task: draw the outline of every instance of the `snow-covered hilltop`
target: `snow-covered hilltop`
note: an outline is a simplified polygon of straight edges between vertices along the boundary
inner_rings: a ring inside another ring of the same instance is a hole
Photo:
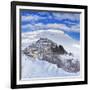
[[[28,77],[26,78],[32,77],[30,78],[35,77],[44,77],[48,76],[53,77],[55,73],[55,76],[74,76],[76,75],[77,77],[77,72],[78,74],[80,70],[79,51],[80,48],[75,46],[79,46],[79,42],[74,40],[62,31],[58,30],[37,30],[39,31],[28,32],[22,33],[21,37],[22,39],[21,43],[22,47],[21,50],[22,48],[22,65],[21,65],[23,69],[22,69],[21,73],[22,71],[22,78]],[[55,66],[55,68],[52,68],[56,71],[55,72],[51,71],[48,72],[47,64],[48,65],[49,63],[49,67]],[[43,70],[42,65],[42,63],[44,68]],[[33,70],[30,69],[33,67]],[[38,70],[39,73],[37,73]],[[63,74],[63,75],[61,74],[62,72]],[[33,65],[34,64],[35,62],[35,65]],[[44,71],[43,73],[41,72]],[[28,62],[28,66],[27,64]],[[49,74],[50,72],[50,76]],[[32,64],[31,63],[32,61]],[[44,63],[46,64],[43,64]],[[36,72],[36,75],[35,73]]]

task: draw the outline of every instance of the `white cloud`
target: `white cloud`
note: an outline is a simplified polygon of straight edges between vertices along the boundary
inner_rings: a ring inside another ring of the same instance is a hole
[[[21,16],[21,20],[23,21],[27,21],[34,20],[35,21],[41,19],[55,19],[60,20],[64,19],[75,20],[80,20],[80,15],[79,14],[75,14],[65,13],[58,13],[54,12],[56,13],[52,13],[52,15],[50,15],[47,13],[48,16],[47,17],[43,17],[38,15],[31,15],[29,14]],[[47,14],[43,12],[41,13],[40,14],[40,15]],[[66,22],[67,22],[67,21],[66,20]]]
[[[22,29],[34,30],[45,29],[59,29],[64,31],[68,31],[69,33],[69,31],[74,32],[80,32],[80,28],[78,24],[71,27],[68,27],[64,24],[60,24],[54,23],[48,24],[39,23],[32,25],[30,24],[22,25]]]
[[[80,28],[79,24],[76,24],[78,23],[67,21],[70,20],[79,20],[80,19],[79,15],[80,16],[79,14],[75,14],[74,12],[74,14],[68,13],[60,13],[56,12],[58,13],[54,12],[53,11],[52,15],[48,15],[49,13],[46,14],[46,12],[44,12],[40,13],[42,12],[39,13],[40,15],[35,15],[29,14],[21,16],[21,20],[23,21],[27,21],[25,22],[30,21],[31,21],[32,24],[29,23],[25,25],[22,25],[22,29],[26,29],[30,30],[31,28],[31,30],[46,29],[58,29],[66,31],[80,32]],[[68,28],[67,24],[55,23],[46,23],[48,24],[38,23],[40,22],[37,23],[35,22],[40,20],[43,19],[43,21],[47,19],[47,20],[51,19],[55,19],[60,20],[65,19],[64,23],[65,22],[67,23],[71,26],[69,27]],[[48,16],[46,17],[39,16],[41,15],[45,15],[45,14]],[[76,25],[70,25],[74,23]],[[69,20],[66,20],[67,19]]]
[[[36,26],[34,27],[46,28],[51,28],[56,29],[60,29],[61,26],[62,28],[64,24],[59,24],[55,23],[51,24],[45,24],[39,23],[34,25]]]
[[[27,25],[22,25],[22,29],[27,29],[34,28],[33,25],[29,24],[25,24]]]
[[[80,48],[80,45],[78,44],[73,44],[73,47],[78,48]]]
[[[64,19],[76,20],[80,20],[80,15],[78,14],[73,13],[75,14],[71,13],[73,14],[70,13],[53,13],[54,18],[57,19],[61,19],[59,20]]]
[[[70,29],[71,31],[76,32],[80,32],[80,25],[79,24],[72,26]]]
[[[36,15],[27,15],[25,16],[21,16],[21,20],[24,21],[28,21],[32,20],[36,21],[40,18],[42,18]]]

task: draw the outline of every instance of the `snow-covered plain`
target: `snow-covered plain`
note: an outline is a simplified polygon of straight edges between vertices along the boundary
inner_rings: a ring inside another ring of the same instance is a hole
[[[33,78],[43,78],[47,77],[45,78],[50,77],[60,77],[75,76],[79,76],[80,74],[80,72],[75,73],[71,73],[67,72],[60,68],[59,68],[54,64],[52,64],[46,61],[39,60],[36,58],[32,58],[28,56],[27,56],[21,52],[21,78],[23,80],[31,80]],[[30,32],[23,32],[21,35],[21,51],[25,49],[26,47],[35,42],[39,39],[42,38],[47,38],[51,40],[56,43],[58,44],[56,45],[63,45],[63,47],[64,47],[66,51],[73,53],[75,58],[79,60],[80,60],[80,42],[73,39],[66,34],[62,31],[58,30],[52,30],[48,29],[50,30],[41,30]],[[70,57],[63,55],[65,56],[60,56],[65,59],[66,58],[70,58]]]

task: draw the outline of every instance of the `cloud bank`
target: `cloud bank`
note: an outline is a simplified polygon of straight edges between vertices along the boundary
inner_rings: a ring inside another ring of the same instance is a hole
[[[79,34],[80,30],[80,14],[78,13],[62,12],[46,12],[42,11],[44,12],[36,11],[27,11],[29,12],[22,11],[21,14],[21,27],[22,31],[31,31],[43,29],[56,29],[65,31],[70,32],[78,32]]]

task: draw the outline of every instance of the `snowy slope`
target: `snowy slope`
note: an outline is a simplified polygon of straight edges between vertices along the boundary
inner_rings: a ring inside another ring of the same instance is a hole
[[[22,55],[22,75],[21,73],[22,80],[31,80],[33,78],[40,78],[55,77],[59,77],[74,76],[78,76],[80,73],[79,72],[75,73],[71,73],[67,72],[62,69],[57,67],[56,64],[52,64],[45,61],[37,60],[39,59],[33,60],[33,58],[31,58],[23,54]]]
[[[21,65],[22,67],[21,76],[23,80],[27,80],[27,77],[29,81],[31,78],[46,77],[55,77],[59,76],[57,77],[70,76],[75,76],[79,75],[79,71],[78,73],[70,73],[65,71],[60,68],[59,68],[54,64],[49,63],[45,61],[39,61],[41,60],[31,58],[23,54],[21,55],[22,57],[22,61]],[[27,32],[22,33],[21,37],[22,39],[21,44],[22,42],[22,50],[31,44],[35,42],[41,38],[47,38],[51,40],[59,45],[63,45],[65,49],[69,52],[72,52],[77,59],[78,57],[78,61],[80,59],[79,56],[80,46],[79,42],[74,40],[62,31],[58,30],[37,30],[39,31]],[[70,57],[62,56],[62,58],[68,58]]]

